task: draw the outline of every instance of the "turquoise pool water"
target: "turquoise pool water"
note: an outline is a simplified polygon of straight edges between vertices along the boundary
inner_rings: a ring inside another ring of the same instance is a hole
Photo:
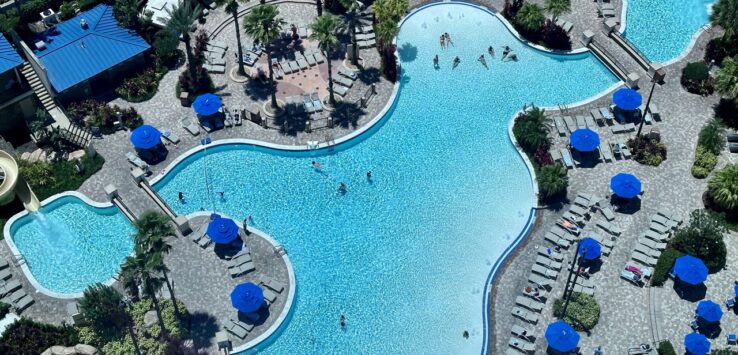
[[[132,252],[134,229],[127,219],[114,207],[104,208],[93,207],[74,196],[64,196],[41,208],[39,212],[26,215],[12,224],[10,231],[13,242],[24,258],[33,276],[41,286],[53,292],[65,294],[82,292],[90,285],[97,282],[106,282],[117,273],[124,258]]]
[[[497,18],[482,10],[463,4],[433,5],[411,16],[402,26],[398,39],[403,69],[399,97],[381,125],[333,151],[289,152],[239,145],[214,146],[191,156],[176,166],[154,187],[179,214],[213,209],[241,220],[250,213],[256,225],[284,245],[295,267],[298,286],[292,317],[277,337],[260,354],[376,354],[479,353],[484,339],[483,308],[485,283],[493,264],[526,226],[534,203],[532,180],[520,156],[509,141],[507,127],[512,115],[526,103],[552,105],[583,100],[617,83],[616,78],[591,55],[553,56],[527,47],[514,38]],[[501,63],[502,45],[510,45],[519,55],[520,62]],[[497,57],[487,59],[489,70],[476,61],[489,45],[495,46]],[[456,44],[446,51],[439,50],[438,37],[446,30]],[[431,60],[438,53],[442,67],[435,71]],[[346,315],[347,329],[339,329],[339,314]],[[313,159],[325,167],[321,173],[310,167]],[[348,185],[345,196],[336,192],[341,181]],[[452,71],[452,58],[458,55],[463,62]],[[185,192],[185,203],[178,202],[178,191]],[[472,335],[467,340],[461,336],[465,329]],[[374,174],[371,182],[366,179],[368,169]]]
[[[649,60],[662,63],[678,57],[688,46],[692,37],[701,27],[709,22],[709,11],[715,0],[679,0],[675,1],[657,0],[628,0],[626,15],[626,25],[624,36],[638,48]]]

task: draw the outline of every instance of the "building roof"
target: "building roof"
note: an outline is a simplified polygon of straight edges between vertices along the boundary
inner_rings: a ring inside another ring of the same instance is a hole
[[[4,36],[0,34],[0,74],[22,65],[24,61],[15,49],[7,40]]]
[[[50,81],[57,92],[61,92],[141,53],[150,48],[149,44],[134,31],[119,26],[113,15],[113,8],[107,5],[99,5],[94,8],[80,14],[33,38],[34,53],[45,67]],[[39,41],[43,41],[46,47],[42,50],[35,44]],[[85,29],[81,24],[83,19],[87,24]]]

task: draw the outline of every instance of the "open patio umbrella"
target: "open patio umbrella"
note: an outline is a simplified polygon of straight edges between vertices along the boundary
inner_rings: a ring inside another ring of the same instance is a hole
[[[220,244],[226,244],[235,240],[238,236],[238,230],[239,228],[235,221],[231,219],[219,217],[212,219],[207,228],[207,234],[213,242]]]
[[[209,93],[198,96],[194,101],[192,105],[193,109],[198,115],[205,116],[209,116],[215,114],[220,108],[222,104],[219,96]]]
[[[581,240],[578,249],[579,256],[586,260],[593,260],[599,258],[601,254],[601,245],[596,240],[586,237]]]
[[[723,312],[720,305],[710,300],[704,300],[699,302],[696,310],[698,317],[707,323],[712,323],[719,322],[723,314]]]
[[[250,313],[257,311],[262,306],[264,302],[263,290],[254,283],[249,282],[237,285],[230,294],[231,301],[234,308],[236,308],[239,312]]]
[[[596,150],[600,143],[599,135],[595,132],[589,129],[578,129],[573,132],[570,137],[570,145],[575,149],[581,152],[590,152]]]
[[[737,298],[738,296],[738,284],[734,286],[734,293]]]
[[[619,108],[623,110],[635,110],[641,105],[642,101],[642,96],[635,90],[628,88],[622,88],[613,93],[613,103]]]
[[[161,143],[161,132],[154,127],[149,125],[142,125],[134,129],[131,133],[130,140],[135,148],[144,149],[150,149],[156,146]]]
[[[708,339],[704,335],[697,333],[691,333],[686,336],[684,340],[684,344],[686,349],[690,354],[699,355],[705,355],[709,353],[711,344]]]
[[[707,268],[701,259],[688,255],[677,258],[674,264],[673,271],[674,275],[679,278],[680,281],[693,285],[698,285],[706,280],[708,272]]]
[[[549,347],[560,352],[569,352],[577,347],[580,336],[570,325],[562,320],[557,321],[549,324],[546,330],[545,335]]]
[[[641,183],[637,177],[631,174],[623,173],[619,173],[611,178],[610,187],[613,193],[619,197],[629,199],[634,197],[640,194],[642,190],[642,186]]]

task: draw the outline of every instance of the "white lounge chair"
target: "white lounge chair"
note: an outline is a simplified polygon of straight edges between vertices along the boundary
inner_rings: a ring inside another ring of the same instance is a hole
[[[199,128],[198,126],[193,119],[189,118],[184,118],[180,120],[180,122],[181,126],[191,134],[191,135],[196,136],[200,134]]]
[[[240,339],[244,339],[248,334],[248,331],[237,324],[231,319],[222,322],[223,324],[223,328]]]
[[[655,266],[658,260],[654,258],[646,255],[639,252],[634,251],[631,256],[631,259],[639,263],[649,266]]]
[[[172,143],[176,144],[180,142],[180,139],[173,131],[166,129],[162,131],[162,137],[168,141]]]
[[[666,247],[668,243],[662,242],[658,242],[644,237],[640,237],[638,241],[639,243],[644,245],[650,248],[655,250],[659,250],[663,251]]]
[[[559,271],[562,267],[562,263],[541,255],[538,255],[535,260],[537,264],[541,265],[553,270]]]
[[[564,255],[561,253],[559,253],[554,250],[544,246],[540,245],[539,245],[537,249],[539,255],[543,256],[550,259],[558,262],[562,262],[564,259]]]
[[[560,151],[562,158],[562,160],[567,169],[573,169],[574,167],[573,159],[570,153],[567,149],[561,147]]]
[[[532,324],[537,324],[539,317],[536,313],[532,313],[521,308],[516,306],[512,309],[511,313],[512,315]]]
[[[557,116],[553,118],[554,125],[560,137],[561,136],[562,137],[566,135],[566,128],[565,124],[560,116]]]
[[[532,343],[522,339],[516,338],[511,338],[508,344],[509,346],[521,351],[525,353],[531,353],[536,350],[535,349],[535,344]]]
[[[640,243],[639,243],[635,245],[634,251],[638,252],[650,257],[657,258],[660,256],[661,252],[655,249],[653,249],[647,246]]]
[[[615,219],[615,215],[613,211],[610,207],[605,207],[600,210],[607,221],[612,221]]]
[[[604,117],[601,112],[597,109],[591,109],[590,112],[590,114],[597,124],[602,125],[606,124],[605,123]]]
[[[348,69],[344,67],[339,67],[338,71],[338,75],[339,74],[348,78],[352,80],[356,80],[358,77],[358,73],[354,71]]]
[[[147,163],[146,163],[132,152],[127,152],[126,155],[127,160],[132,164],[137,167],[143,170],[144,171],[148,171],[149,168]]]
[[[349,78],[338,75],[339,76],[334,76],[333,79],[334,83],[337,83],[341,85],[345,86],[349,88],[352,87],[353,83],[354,82],[350,79]]]
[[[563,119],[570,133],[571,133],[577,129],[577,126],[571,116],[564,116]]]
[[[309,66],[306,60],[302,54],[298,53],[295,54],[296,60],[298,65],[301,70],[305,70],[309,68]]]
[[[587,128],[585,116],[578,115],[577,117],[576,115],[576,121],[577,129],[582,129]]]
[[[534,264],[532,267],[533,272],[551,279],[556,279],[558,276],[558,271],[553,270],[545,267],[538,264]]]

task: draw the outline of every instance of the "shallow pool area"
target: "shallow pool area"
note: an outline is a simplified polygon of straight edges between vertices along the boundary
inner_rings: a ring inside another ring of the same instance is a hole
[[[36,282],[47,291],[64,296],[83,292],[88,286],[97,282],[105,283],[118,273],[123,259],[132,253],[134,228],[126,218],[114,206],[104,207],[91,205],[74,195],[67,194],[43,205],[39,212],[26,214],[17,219],[8,221],[5,238],[9,238],[8,243],[22,255],[26,266],[32,277],[32,282]]]
[[[243,144],[211,145],[167,169],[167,175],[153,186],[180,215],[211,209],[241,220],[250,215],[256,227],[270,234],[285,247],[294,265],[298,284],[295,304],[289,322],[258,351],[265,354],[364,353],[480,353],[485,337],[485,290],[489,274],[496,261],[528,225],[535,200],[530,173],[508,137],[508,122],[527,102],[545,106],[581,101],[604,91],[618,82],[614,75],[589,53],[562,56],[545,53],[520,43],[495,16],[474,6],[462,4],[431,5],[410,16],[403,24],[397,40],[403,71],[397,99],[382,122],[357,138],[328,150],[292,152]],[[503,45],[509,45],[519,56],[519,62],[500,62]],[[442,52],[437,39],[443,31],[451,34],[454,44]],[[492,44],[498,55],[487,59],[488,69],[476,60]],[[433,56],[439,54],[441,68],[433,69]],[[450,63],[458,55],[462,62],[453,70]],[[338,326],[341,313],[346,317],[346,329]],[[347,186],[346,194],[337,192],[340,182]],[[322,169],[313,169],[311,161],[320,162]],[[184,202],[177,201],[180,190],[184,193]],[[461,336],[465,330],[470,332],[469,340]]]
[[[651,61],[661,63],[672,60],[680,56],[689,46],[695,33],[703,26],[709,23],[709,15],[711,7],[715,0],[685,0],[675,1],[653,0],[628,0],[627,5],[624,36],[632,43]]]

